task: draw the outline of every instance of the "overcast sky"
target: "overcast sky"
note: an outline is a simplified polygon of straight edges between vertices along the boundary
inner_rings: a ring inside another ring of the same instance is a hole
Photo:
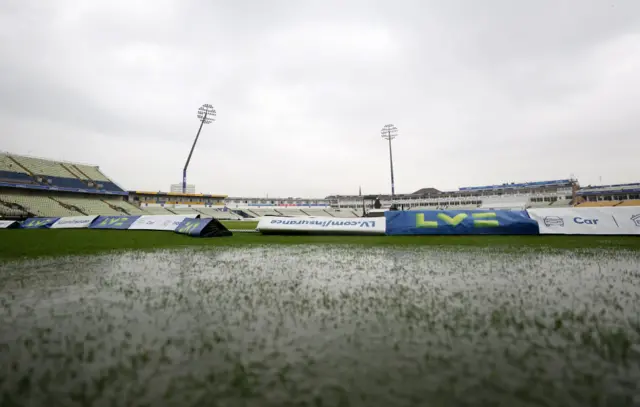
[[[330,194],[372,193],[390,192],[388,144],[380,138],[380,129],[389,122],[398,126],[399,136],[393,143],[396,192],[407,193],[429,186],[444,190],[467,186],[567,178],[573,174],[583,184],[640,182],[640,0],[550,0],[342,1],[38,0],[1,0],[0,5],[0,151],[95,164],[127,190],[168,190],[170,184],[180,182],[182,169],[198,127],[196,112],[201,103],[211,103],[218,113],[216,122],[205,126],[189,168],[189,180],[199,192],[234,195],[323,197]]]

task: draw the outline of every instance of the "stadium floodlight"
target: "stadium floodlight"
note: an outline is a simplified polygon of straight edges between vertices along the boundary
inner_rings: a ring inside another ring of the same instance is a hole
[[[195,139],[189,154],[183,170],[182,192],[186,194],[187,178],[187,169],[197,142],[201,131],[204,124],[209,124],[214,121],[216,116],[216,112],[212,105],[208,104],[203,104],[198,110],[197,116],[200,121],[200,125]]]
[[[392,148],[391,141],[398,136],[398,130],[395,126],[391,124],[387,124],[382,128],[381,133],[382,138],[388,140],[389,146],[390,164],[391,186],[391,193],[392,207],[394,202],[395,197],[394,174],[393,167]]]

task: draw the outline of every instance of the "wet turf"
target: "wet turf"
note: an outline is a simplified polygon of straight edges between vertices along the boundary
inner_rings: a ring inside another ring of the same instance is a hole
[[[367,247],[326,245],[193,248],[4,262],[0,267],[0,367],[0,405],[100,406],[104,405],[159,406],[417,406],[640,406],[640,255],[637,251],[603,250],[482,249],[469,247]]]

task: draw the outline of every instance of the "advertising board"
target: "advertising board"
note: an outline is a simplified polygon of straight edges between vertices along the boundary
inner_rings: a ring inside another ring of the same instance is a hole
[[[575,207],[568,208],[540,208],[528,210],[529,216],[538,222],[541,234],[593,235],[640,235],[640,207],[589,207],[585,208]]]
[[[141,216],[129,226],[128,230],[152,230],[175,231],[182,221],[189,218],[196,218],[200,215],[145,215]]]
[[[385,235],[385,218],[345,218],[323,217],[276,217],[264,216],[260,220],[256,229],[263,234],[343,234],[366,235]]]
[[[483,235],[487,234],[496,235],[538,235],[538,224],[529,217],[525,211],[497,210],[471,210],[467,211],[455,210],[426,210],[422,211],[385,211],[386,227],[386,235]]]
[[[88,228],[91,224],[98,216],[95,215],[91,216],[83,216],[63,217],[59,219],[49,227],[52,229],[57,229],[84,228]]]

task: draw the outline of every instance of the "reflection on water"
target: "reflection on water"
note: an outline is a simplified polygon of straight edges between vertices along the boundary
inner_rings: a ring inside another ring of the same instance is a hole
[[[356,248],[303,246],[166,251],[8,263],[0,267],[0,405],[151,405],[235,405],[258,406],[309,405],[393,406],[428,405],[582,406],[593,405],[613,406],[640,405],[640,256],[626,252],[579,251],[569,252],[511,252],[484,250]]]

